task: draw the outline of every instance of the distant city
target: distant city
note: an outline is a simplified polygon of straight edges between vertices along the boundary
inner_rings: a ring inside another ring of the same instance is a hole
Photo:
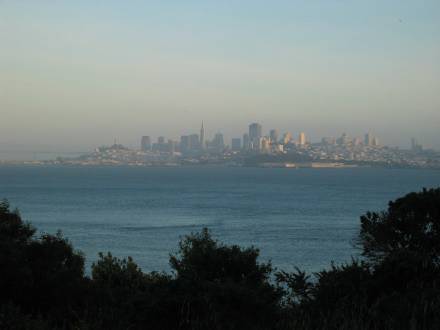
[[[223,133],[217,132],[212,140],[206,139],[205,128],[202,121],[199,133],[181,136],[179,142],[160,135],[155,142],[147,135],[140,137],[139,149],[130,149],[116,142],[112,145],[99,147],[92,152],[75,158],[58,158],[54,160],[24,162],[32,164],[97,165],[177,166],[184,165],[217,165],[240,166],[281,167],[295,168],[302,167],[342,167],[371,166],[417,168],[431,168],[440,169],[440,152],[433,150],[427,150],[412,137],[409,149],[403,149],[381,145],[379,138],[369,133],[365,134],[363,138],[351,137],[344,133],[337,137],[323,137],[319,143],[310,142],[305,132],[300,132],[295,135],[290,132],[281,133],[276,129],[269,129],[267,135],[263,134],[263,126],[258,123],[251,123],[246,133],[239,137],[232,138],[230,144],[225,143]]]

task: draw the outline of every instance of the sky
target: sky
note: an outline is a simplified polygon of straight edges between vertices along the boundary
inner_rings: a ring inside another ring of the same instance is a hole
[[[250,122],[261,122],[264,134],[273,128],[296,135],[303,130],[311,141],[319,141],[322,136],[339,136],[343,131],[354,137],[370,132],[384,144],[407,147],[412,136],[425,146],[440,149],[440,1],[402,0],[338,1],[231,0],[213,1],[178,0],[158,1],[92,1],[0,0],[0,150],[49,150],[86,151],[114,141],[130,146],[139,146],[141,135],[149,135],[155,139],[160,135],[178,140],[180,135],[198,132],[203,119],[208,139],[221,131],[227,139],[242,135]]]

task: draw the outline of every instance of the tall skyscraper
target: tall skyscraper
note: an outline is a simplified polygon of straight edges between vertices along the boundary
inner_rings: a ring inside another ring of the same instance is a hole
[[[212,142],[212,147],[217,148],[215,149],[220,150],[224,149],[225,146],[224,141],[223,134],[219,133],[217,133],[214,138]]]
[[[304,145],[306,144],[306,136],[304,132],[301,132],[299,135],[299,145],[303,146]]]
[[[340,145],[348,145],[350,143],[350,139],[346,133],[343,133],[340,138],[337,139],[337,143]]]
[[[175,152],[175,142],[173,140],[169,139],[168,142],[168,152],[173,153]]]
[[[144,151],[151,151],[151,140],[149,136],[142,136],[141,143],[141,150]]]
[[[192,134],[189,136],[190,142],[190,149],[193,150],[199,150],[200,148],[200,142],[199,135],[197,134]]]
[[[249,137],[251,141],[255,139],[258,139],[262,137],[262,127],[260,124],[256,123],[253,123],[249,125]]]
[[[191,148],[190,140],[189,136],[181,136],[180,143],[180,151],[183,153],[187,153]]]
[[[414,151],[421,151],[423,150],[423,146],[420,144],[418,142],[415,138],[411,138],[411,150]]]
[[[366,133],[365,136],[364,141],[364,145],[367,146],[371,146],[372,144],[372,137],[370,133]]]
[[[292,139],[292,134],[290,132],[286,132],[283,136],[283,137],[282,141],[284,145],[288,144]]]
[[[270,151],[270,138],[266,137],[262,137],[259,144],[260,146],[260,151],[264,153],[269,153]]]
[[[200,148],[203,149],[205,148],[205,132],[204,128],[203,121],[202,122],[200,132]]]
[[[250,148],[250,141],[249,136],[246,132],[243,136],[243,149],[245,150],[249,150]]]
[[[411,148],[412,150],[416,150],[417,148],[417,144],[418,146],[417,140],[415,138],[411,138]]]
[[[231,143],[231,147],[232,151],[239,151],[241,148],[241,139],[239,138],[232,138]]]
[[[260,140],[262,136],[262,127],[260,124],[256,123],[253,123],[249,125],[249,130],[250,148],[253,150],[259,150],[260,148]]]
[[[270,141],[272,144],[277,143],[278,143],[279,135],[278,130],[274,129],[273,129],[271,130],[270,131]]]

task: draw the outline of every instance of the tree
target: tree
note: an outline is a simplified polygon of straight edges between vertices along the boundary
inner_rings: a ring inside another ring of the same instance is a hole
[[[414,192],[407,195],[394,201],[389,202],[388,210],[383,212],[369,212],[361,217],[360,243],[363,249],[363,255],[374,261],[379,261],[383,259],[394,251],[402,250],[412,251],[433,260],[438,260],[440,256],[440,188],[435,189],[424,189],[420,192],[416,193]]]
[[[11,211],[8,202],[3,201],[0,206],[0,305],[8,304],[17,307],[22,313],[34,316],[45,315],[56,323],[63,323],[75,316],[73,310],[80,304],[84,280],[84,258],[82,254],[74,250],[71,244],[59,233],[52,235],[44,234],[40,238],[35,237],[35,230],[30,224],[23,222],[18,211]]]
[[[176,274],[176,282],[180,290],[183,301],[182,309],[186,314],[185,320],[189,328],[232,329],[272,329],[275,323],[279,300],[281,296],[280,292],[270,281],[272,270],[271,263],[258,263],[259,251],[253,247],[244,249],[236,245],[228,246],[221,244],[212,238],[209,232],[206,228],[199,233],[189,235],[180,241],[178,255],[170,255],[170,263]]]

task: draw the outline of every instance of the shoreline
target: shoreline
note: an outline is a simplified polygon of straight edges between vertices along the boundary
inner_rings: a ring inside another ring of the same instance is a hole
[[[179,168],[216,167],[229,168],[233,167],[248,168],[275,169],[318,169],[341,169],[364,168],[395,169],[429,170],[440,170],[440,167],[423,167],[399,165],[395,165],[373,164],[369,163],[363,164],[349,164],[341,162],[318,162],[296,163],[285,162],[275,163],[247,164],[213,163],[209,164],[205,163],[187,163],[183,164],[175,163],[150,164],[142,163],[108,163],[104,162],[100,163],[93,163],[67,162],[63,163],[55,161],[0,161],[0,167],[18,167],[22,166],[31,167],[75,167],[79,168],[90,167],[125,167],[164,168]]]

